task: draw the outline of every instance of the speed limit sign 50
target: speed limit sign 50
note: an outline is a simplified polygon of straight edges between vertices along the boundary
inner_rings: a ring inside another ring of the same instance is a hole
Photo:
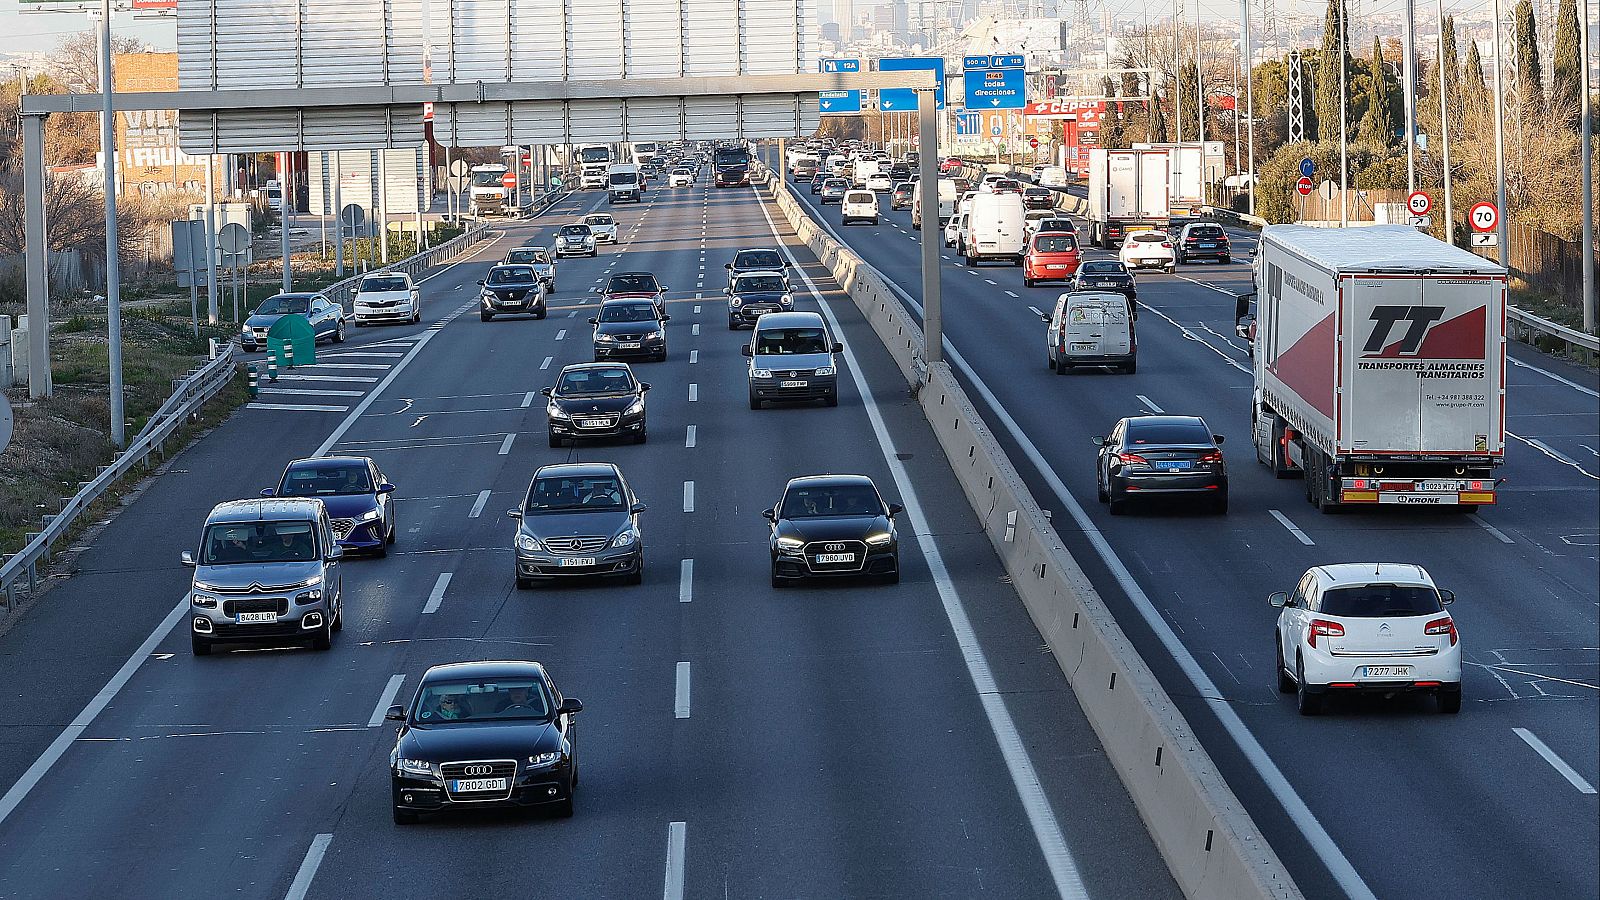
[[[1496,206],[1489,202],[1480,202],[1473,205],[1469,211],[1469,221],[1472,228],[1479,232],[1490,232],[1496,230],[1498,224],[1499,212]]]
[[[1414,215],[1419,216],[1426,215],[1431,209],[1432,200],[1427,193],[1420,191],[1415,191],[1409,194],[1407,201],[1408,210]]]

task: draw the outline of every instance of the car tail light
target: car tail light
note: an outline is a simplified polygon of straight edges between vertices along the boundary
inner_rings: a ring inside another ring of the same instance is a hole
[[[1169,241],[1164,241],[1161,246],[1164,248],[1171,249],[1174,245]]]
[[[1141,455],[1128,453],[1118,453],[1118,459],[1124,464],[1132,464],[1149,465],[1148,461]]]
[[[1222,454],[1218,451],[1211,451],[1201,456],[1197,461],[1201,463],[1219,463],[1223,461]]]
[[[1307,637],[1308,645],[1314,648],[1317,646],[1316,640],[1318,635],[1329,637],[1344,637],[1345,631],[1342,624],[1334,621],[1319,619],[1313,619],[1310,624]]]
[[[1453,618],[1446,617],[1430,621],[1425,625],[1424,633],[1428,635],[1449,635],[1451,647],[1458,643],[1458,633],[1454,625]]]

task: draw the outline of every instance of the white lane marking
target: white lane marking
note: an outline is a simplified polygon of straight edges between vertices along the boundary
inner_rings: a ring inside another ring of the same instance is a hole
[[[1236,297],[1237,295],[1230,291],[1211,283],[1197,280],[1184,275],[1175,275],[1178,279],[1192,283],[1231,297]]]
[[[319,369],[344,369],[384,371],[390,368],[391,364],[351,363],[324,363],[299,364],[294,368]]]
[[[1155,309],[1143,301],[1139,301],[1138,305],[1142,308],[1151,312],[1167,321],[1182,332],[1185,338],[1200,343],[1211,350],[1236,369],[1247,374],[1252,374],[1250,369],[1236,361],[1227,353],[1218,348],[1191,330],[1160,311]]]
[[[686,822],[669,822],[668,843],[663,896],[663,900],[683,900],[685,877],[684,866],[686,835]]]
[[[1597,794],[1596,789],[1536,736],[1525,728],[1515,727],[1511,729],[1565,778],[1582,794]]]
[[[1032,441],[992,391],[947,338],[943,342],[950,359],[969,382],[1070,516],[1163,646],[1195,688],[1197,697],[1207,704],[1330,873],[1351,900],[1377,900],[1375,895],[1284,775],[1280,767],[1245,724],[1145,592],[1102,533]],[[895,291],[908,308],[922,315],[922,306],[903,289],[877,271],[878,276]]]
[[[700,352],[696,349],[690,351],[689,364],[698,364],[698,352]]]
[[[693,308],[693,312],[698,315],[701,311],[701,305],[695,305]],[[696,299],[700,299],[700,295],[696,294]]]
[[[1009,296],[1013,298],[1019,298],[1019,295],[1012,291],[1006,289],[1005,293]]]
[[[997,282],[989,279],[984,279],[985,283],[986,283],[992,286],[997,286]]]
[[[359,390],[348,390],[297,388],[279,388],[265,387],[257,390],[259,394],[307,396],[344,397],[357,397],[362,396],[367,392]]]
[[[368,723],[369,728],[380,726],[384,721],[389,706],[393,705],[396,697],[405,677],[403,673],[392,675],[379,698]]]
[[[1160,414],[1165,412],[1160,406],[1156,404],[1146,396],[1141,394],[1136,394],[1136,398],[1142,402],[1151,412]]]
[[[698,336],[700,333],[700,327],[699,323],[694,323],[692,326],[692,334]]]
[[[694,561],[691,557],[681,560],[680,569],[680,577],[679,600],[682,603],[692,602],[693,582],[693,571]]]
[[[578,310],[574,309],[568,313],[568,318],[576,318]]]
[[[517,433],[508,433],[499,448],[498,455],[508,455]]]
[[[557,332],[555,339],[557,341],[565,340],[564,339],[567,333],[566,329],[562,329]]]
[[[312,882],[333,838],[332,833],[319,833],[314,838],[285,896],[285,900],[304,900],[309,891]]]
[[[1559,462],[1572,468],[1592,479],[1600,480],[1600,476],[1590,472],[1566,455],[1561,453],[1540,440],[1532,438],[1527,438],[1512,432],[1508,429],[1505,434],[1534,448],[1553,460]]]
[[[685,445],[685,449],[691,449],[696,446],[697,434],[697,426],[692,424],[687,426]]]
[[[474,519],[480,517],[491,492],[488,488],[479,492],[475,501],[469,513],[469,517]]]
[[[683,512],[690,513],[694,512],[695,506],[695,482],[691,480],[684,482],[683,493]]]
[[[553,356],[548,356],[543,359],[540,366],[539,365],[540,370],[547,370],[553,360]]]
[[[1276,509],[1269,509],[1269,514],[1275,518],[1284,527],[1303,544],[1309,546],[1314,546],[1314,541],[1300,529],[1280,511]]]
[[[1045,317],[1045,313],[1041,310],[1036,307],[1031,305],[1027,308],[1041,319]]]
[[[1058,895],[1063,898],[1087,898],[1075,857],[1067,846],[1049,800],[1039,782],[1037,773],[995,682],[994,677],[920,505],[913,482],[897,455],[877,404],[850,344],[846,344],[843,353],[885,462],[898,489],[922,556],[927,565],[976,691],[1055,884]],[[823,294],[795,258],[768,213],[758,191],[753,193],[779,246],[817,300],[835,335],[844,332]]]
[[[357,351],[342,351],[335,353],[325,353],[320,357],[325,360],[353,357],[390,358],[396,359],[403,358],[404,354],[399,353]]]
[[[313,375],[286,374],[281,374],[275,379],[269,379],[269,383],[280,381],[311,381],[334,382],[365,383],[375,383],[379,381],[377,377],[365,376]]]
[[[190,608],[190,597],[186,591],[176,605],[135,650],[112,677],[0,799],[0,824],[7,818],[115,697],[176,624],[186,616]]]
[[[697,402],[698,398],[698,389],[696,383],[690,383],[688,386],[688,402]]]
[[[453,573],[447,572],[439,574],[422,611],[424,614],[432,614],[440,608],[446,590],[453,577]]]
[[[1468,517],[1504,544],[1514,544],[1514,540],[1496,527],[1483,519],[1481,515],[1474,515]]]
[[[253,402],[248,402],[245,408],[259,410],[296,411],[329,412],[346,412],[350,407],[344,406],[304,404],[284,404]]]
[[[1549,371],[1513,358],[1508,353],[1507,362],[1517,367],[1531,370],[1576,390],[1591,397],[1600,398],[1600,393]]]
[[[691,687],[690,680],[691,674],[690,663],[686,661],[681,661],[676,664],[675,679],[675,717],[679,719],[686,719],[690,717],[690,701]]]
[[[1579,445],[1585,449],[1598,458],[1600,458],[1600,451],[1588,445],[1579,443]]]
[[[526,392],[520,405],[523,408],[529,408],[533,402],[537,392],[531,391]]]

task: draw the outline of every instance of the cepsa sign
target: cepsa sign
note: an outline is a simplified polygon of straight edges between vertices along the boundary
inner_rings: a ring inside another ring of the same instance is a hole
[[[1091,100],[1057,97],[1028,103],[1024,110],[1024,116],[1038,118],[1075,118],[1083,128],[1096,129],[1105,107],[1105,101],[1098,99]]]

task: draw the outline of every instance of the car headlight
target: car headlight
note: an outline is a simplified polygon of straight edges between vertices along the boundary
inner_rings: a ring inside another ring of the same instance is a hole
[[[836,375],[836,368],[832,366],[818,367],[814,373],[817,376],[832,376]]]
[[[320,586],[324,578],[319,574],[310,577],[299,583],[288,586],[292,589],[306,588]]]
[[[751,377],[759,379],[771,378],[773,373],[769,370],[756,368],[752,368],[751,373]]]
[[[491,301],[496,299],[494,292],[487,290],[481,291],[481,299]]]
[[[568,241],[567,237],[563,236],[557,236],[556,242],[558,246],[565,246]]]
[[[805,545],[805,541],[796,537],[786,535],[780,536],[777,540],[777,544],[780,549],[793,550],[801,549]]]
[[[743,306],[743,301],[741,297],[735,296],[730,299],[730,307],[737,309]]]
[[[558,405],[552,402],[547,407],[547,413],[549,418],[559,420],[570,420],[571,416]]]
[[[252,330],[250,325],[246,324],[241,327],[241,334],[246,335],[252,335]]]
[[[440,773],[437,764],[422,760],[403,758],[397,758],[396,765],[402,774],[439,777]]]
[[[320,588],[301,592],[295,596],[295,603],[301,605],[319,602],[322,598],[322,592]]]
[[[197,607],[209,609],[217,609],[218,601],[216,597],[198,593],[192,594],[192,604]]]
[[[886,545],[892,541],[893,537],[892,533],[886,532],[868,534],[865,538],[865,543],[874,546],[881,546]]]
[[[560,752],[555,751],[530,755],[527,759],[527,766],[531,768],[541,768],[550,766],[556,764],[561,758]]]
[[[792,294],[784,294],[780,299],[780,304],[785,307],[789,307],[793,305],[794,300]]]
[[[631,528],[618,534],[611,543],[612,548],[623,548],[631,546],[637,541],[637,534]]]
[[[631,403],[624,412],[624,416],[631,416],[641,414],[645,411],[644,399],[641,397]]]
[[[542,548],[540,542],[533,536],[525,533],[519,532],[516,538],[516,546],[518,550],[529,552],[539,552]]]
[[[357,517],[356,522],[361,523],[375,521],[382,518],[382,509],[375,507]]]
[[[601,342],[608,342],[615,341],[616,339],[615,335],[607,333],[597,333],[594,337],[595,340]]]

